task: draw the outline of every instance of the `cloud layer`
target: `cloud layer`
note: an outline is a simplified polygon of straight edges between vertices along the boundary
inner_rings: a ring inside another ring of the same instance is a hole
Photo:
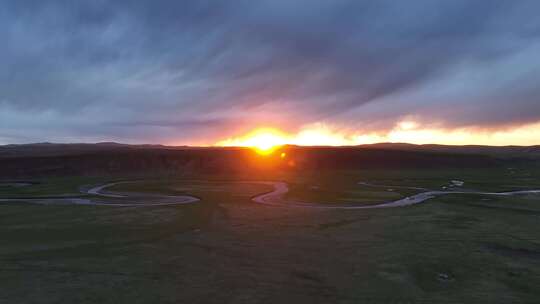
[[[324,123],[349,131],[364,132],[391,130],[400,121],[411,118],[426,126],[447,129],[471,128],[496,129],[540,122],[540,18],[536,18],[540,7],[539,1],[460,0],[448,1],[419,0],[415,1],[316,1],[194,1],[35,1],[7,0],[0,6],[0,101],[0,142],[65,141],[95,141],[152,142],[204,144],[259,126],[275,126],[294,133],[309,124]]]

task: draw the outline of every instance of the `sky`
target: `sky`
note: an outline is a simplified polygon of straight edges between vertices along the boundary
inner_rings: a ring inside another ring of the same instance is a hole
[[[93,142],[156,143],[180,145],[236,145],[258,130],[272,130],[288,143],[341,145],[391,141],[417,143],[519,145],[540,145],[540,2],[522,0],[424,0],[396,1],[328,0],[128,1],[59,1],[1,0],[0,8],[0,144],[40,142]]]

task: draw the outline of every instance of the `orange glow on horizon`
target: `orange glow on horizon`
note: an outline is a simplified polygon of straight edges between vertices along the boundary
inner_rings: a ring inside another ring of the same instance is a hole
[[[397,122],[394,128],[383,132],[368,131],[364,132],[357,132],[333,129],[321,124],[306,126],[296,133],[289,134],[274,128],[258,128],[242,136],[229,138],[218,142],[214,146],[229,146],[252,147],[260,154],[265,155],[271,154],[277,147],[289,144],[303,146],[352,146],[365,144],[384,143],[436,144],[457,145],[490,145],[494,146],[513,145],[540,145],[540,122],[502,129],[457,128],[453,129],[426,127],[415,121],[407,120]]]
[[[234,146],[249,147],[253,148],[256,152],[262,155],[269,155],[279,147],[288,143],[287,136],[282,132],[276,129],[270,128],[260,128],[251,132],[244,136],[237,138],[233,138],[221,141],[215,145],[222,146]]]

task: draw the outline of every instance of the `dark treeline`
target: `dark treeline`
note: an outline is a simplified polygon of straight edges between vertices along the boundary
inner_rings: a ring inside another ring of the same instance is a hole
[[[243,148],[194,148],[143,146],[102,146],[98,149],[90,146],[78,150],[68,145],[60,145],[56,151],[48,146],[44,155],[40,155],[39,148],[29,153],[22,153],[18,157],[16,153],[0,156],[0,178],[22,178],[46,176],[79,175],[126,175],[195,174],[244,173],[256,170],[289,170],[346,169],[385,168],[395,169],[406,168],[485,168],[506,165],[510,162],[525,162],[524,158],[501,159],[492,155],[480,154],[401,150],[393,149],[356,147],[283,147],[266,156],[259,155],[251,149]]]

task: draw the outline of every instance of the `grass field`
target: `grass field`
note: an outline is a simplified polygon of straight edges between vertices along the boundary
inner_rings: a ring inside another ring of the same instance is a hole
[[[76,177],[71,176],[69,177],[61,177],[45,178],[30,180],[33,184],[25,186],[18,186],[2,185],[0,183],[0,198],[11,197],[9,198],[18,197],[24,198],[31,197],[51,196],[74,195],[81,195],[79,187],[83,185],[100,183],[107,180],[106,178],[92,177]]]
[[[331,203],[343,198],[365,205],[380,200],[391,200],[407,195],[415,190],[359,187],[356,183],[362,181],[391,185],[416,186],[439,189],[453,180],[464,180],[463,188],[498,191],[540,187],[540,177],[534,168],[511,169],[503,168],[498,170],[451,170],[342,172],[336,171],[277,174],[272,176],[223,176],[164,179],[117,185],[110,190],[198,196],[202,202],[183,206],[141,208],[94,206],[42,206],[19,204],[0,204],[0,303],[381,303],[537,303],[540,296],[540,228],[540,197],[536,195],[505,197],[454,194],[438,197],[418,205],[380,210],[324,210],[262,206],[249,201],[253,196],[272,189],[266,185],[230,181],[274,179],[291,183],[290,198]],[[76,193],[81,185],[101,183],[117,179],[105,178],[60,178],[39,180],[39,184],[23,187],[2,187],[1,195],[34,196]]]

